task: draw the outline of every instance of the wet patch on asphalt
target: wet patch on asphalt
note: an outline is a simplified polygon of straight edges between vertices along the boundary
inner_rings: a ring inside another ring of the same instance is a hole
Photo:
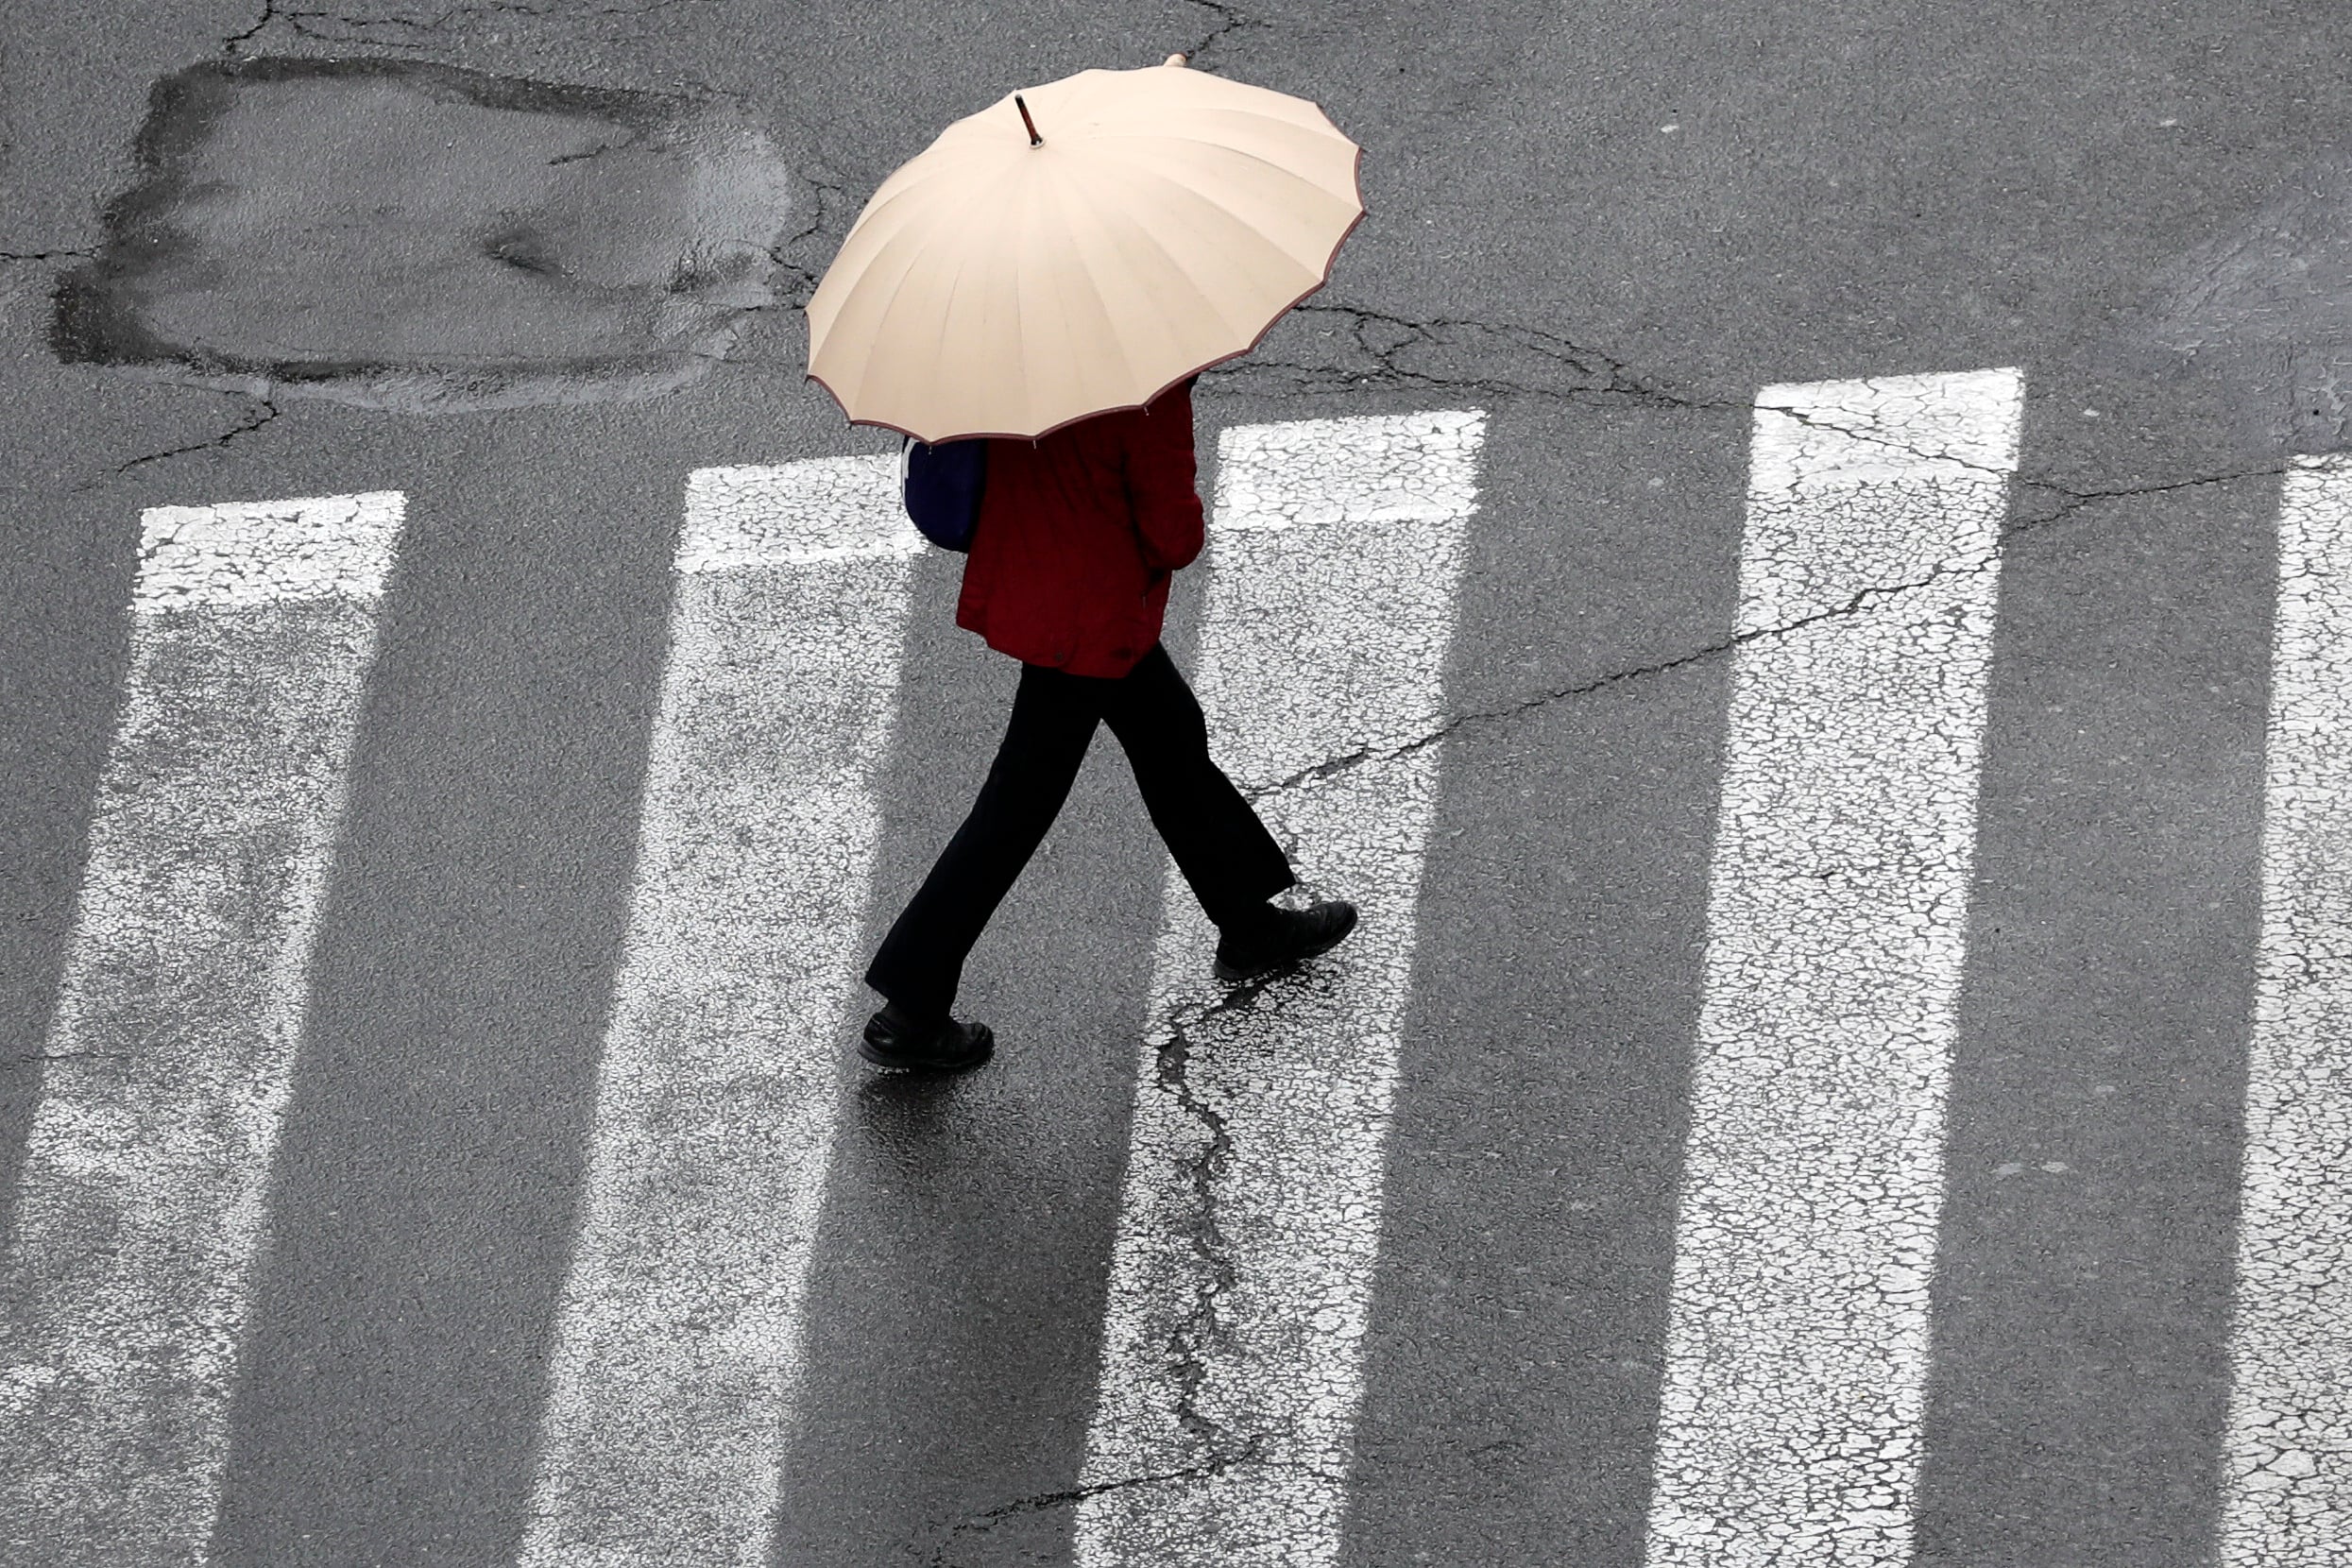
[[[197,65],[158,83],[139,142],[142,180],[108,208],[106,242],[94,259],[59,280],[51,342],[65,361],[128,366],[224,389],[321,397],[402,411],[428,412],[650,396],[690,383],[719,360],[753,314],[777,303],[769,283],[793,203],[795,175],[760,129],[726,105],[676,96],[496,77],[427,62],[382,60],[265,59]]]
[[[2264,445],[2295,452],[2333,452],[2352,445],[2352,155],[2339,148],[2283,174],[2274,195],[2258,209],[2221,229],[2165,268],[2150,333],[2160,346],[2183,354],[2209,354],[2244,363],[2268,393],[2254,406]]]

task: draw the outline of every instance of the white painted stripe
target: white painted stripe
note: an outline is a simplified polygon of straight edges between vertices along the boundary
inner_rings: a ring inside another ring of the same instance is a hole
[[[1210,721],[1212,752],[1244,791],[1264,789],[1335,758],[1367,758],[1262,800],[1260,813],[1291,850],[1305,889],[1357,903],[1361,926],[1342,947],[1228,1009],[1209,970],[1216,936],[1171,862],[1136,1098],[1076,1544],[1081,1568],[1330,1564],[1336,1558],[1361,1386],[1361,1345],[1380,1220],[1384,1148],[1413,956],[1423,854],[1439,782],[1439,747],[1402,751],[1442,724],[1443,678],[1484,415],[1442,413],[1230,428],[1221,435],[1209,595],[1195,684]]]
[[[695,472],[678,548],[669,657],[649,758],[631,914],[604,1053],[585,1206],[559,1330],[524,1568],[766,1563],[777,1498],[781,1443],[800,1360],[802,1302],[844,1068],[837,1035],[859,972],[854,958],[880,822],[876,785],[893,726],[912,556],[923,544],[898,505],[893,459],[861,457]]]
[[[272,1160],[308,1004],[310,961],[379,609],[402,513],[402,497],[385,493],[145,512],[126,697],[101,778],[0,1291],[0,1536],[7,1559],[60,1568],[133,1568],[203,1561],[219,1491],[227,1416]]]
[[[1734,658],[1647,1545],[1650,1568],[1830,1568],[1909,1562],[1928,1335],[1928,1294],[1942,1193],[1943,1106],[1963,953],[2002,519],[2017,446],[2022,383],[2014,370],[1769,387],[1757,400],[1738,625],[1747,641]]]
[[[2297,459],[2282,492],[2262,844],[2262,923],[2245,1102],[2246,1124],[2232,1343],[2233,1382],[2219,1559],[2224,1568],[2330,1568],[2352,1559],[2352,836],[2345,826],[2352,810],[2352,459]]]

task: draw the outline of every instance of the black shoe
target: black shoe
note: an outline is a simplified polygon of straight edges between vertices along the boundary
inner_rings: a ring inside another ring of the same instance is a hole
[[[1221,936],[1215,954],[1214,972],[1219,980],[1231,984],[1273,972],[1332,948],[1356,927],[1356,908],[1344,901],[1322,901],[1303,912],[1271,907],[1266,912],[1274,918],[1265,932],[1240,936],[1229,932]]]
[[[974,1067],[988,1060],[993,1051],[993,1033],[987,1025],[960,1023],[950,1016],[927,1021],[912,1019],[892,1003],[874,1014],[864,1029],[860,1053],[867,1061],[881,1066],[915,1070],[952,1071]]]

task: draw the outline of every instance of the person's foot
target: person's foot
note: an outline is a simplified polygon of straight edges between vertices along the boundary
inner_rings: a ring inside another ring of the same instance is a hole
[[[993,1032],[985,1024],[963,1023],[946,1014],[933,1019],[917,1019],[890,1002],[871,1016],[864,1030],[859,1053],[867,1061],[885,1067],[922,1071],[955,1071],[976,1066],[989,1059],[993,1049]]]
[[[1235,983],[1272,973],[1334,947],[1355,929],[1357,917],[1355,907],[1345,901],[1320,901],[1305,911],[1292,911],[1270,905],[1254,913],[1253,928],[1223,928],[1215,954],[1214,971],[1220,981]]]

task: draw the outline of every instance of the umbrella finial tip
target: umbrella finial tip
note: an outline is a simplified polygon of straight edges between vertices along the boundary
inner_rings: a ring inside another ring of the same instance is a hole
[[[1167,66],[1182,67],[1187,65],[1187,57],[1182,53],[1174,53],[1169,55],[1163,63]]]
[[[1031,146],[1041,145],[1042,139],[1035,127],[1021,94],[1015,93],[1014,100],[1028,129]]]

